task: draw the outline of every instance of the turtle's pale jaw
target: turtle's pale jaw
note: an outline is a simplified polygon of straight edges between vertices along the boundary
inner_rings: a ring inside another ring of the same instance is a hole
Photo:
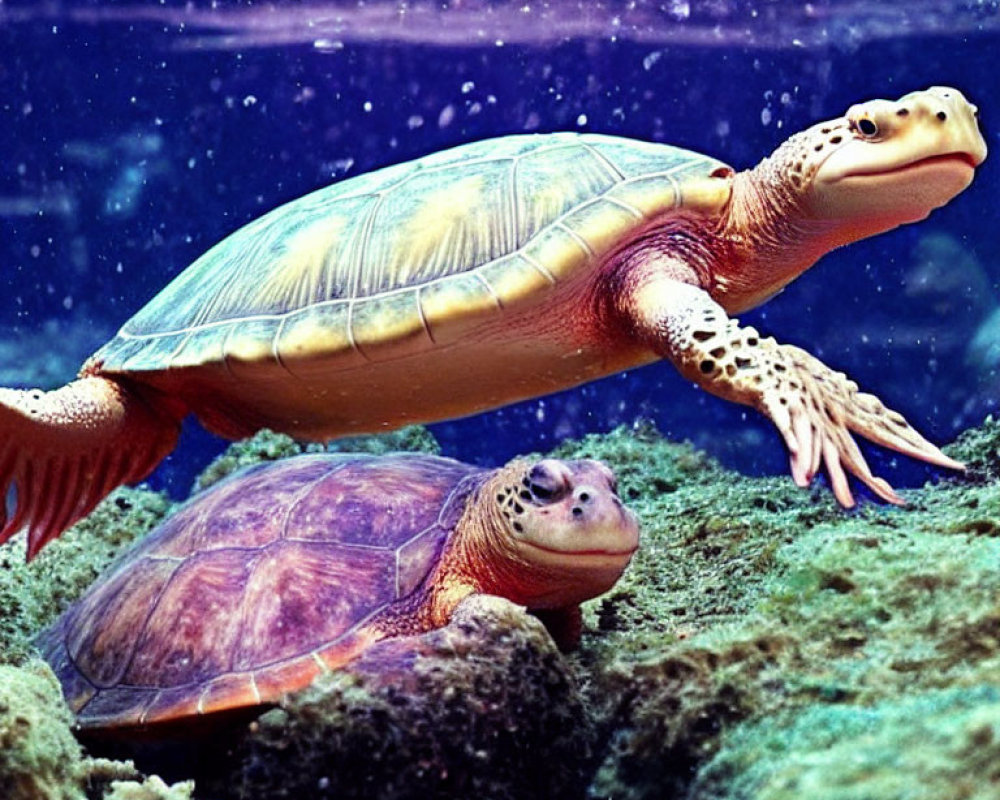
[[[865,229],[871,227],[877,232],[901,224],[923,220],[935,209],[944,205],[967,188],[973,180],[975,170],[967,154],[949,154],[929,158],[884,172],[848,174],[838,180],[837,203],[843,207],[843,219],[859,219]],[[833,211],[832,204],[827,206],[827,212]]]
[[[585,551],[556,551],[529,543],[521,543],[519,553],[526,563],[531,565],[537,577],[516,600],[531,608],[556,608],[575,605],[605,593],[615,585],[625,571],[638,547],[615,552],[601,550]]]
[[[630,514],[621,518],[615,531],[619,531],[623,527],[629,527],[634,533],[634,544],[624,546],[620,549],[597,548],[589,549],[553,549],[531,542],[521,541],[520,546],[527,560],[552,566],[566,567],[597,568],[606,567],[618,570],[619,575],[638,549],[638,527],[634,517]]]

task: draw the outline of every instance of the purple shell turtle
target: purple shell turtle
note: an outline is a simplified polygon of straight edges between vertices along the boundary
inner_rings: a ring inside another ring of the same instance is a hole
[[[458,602],[473,593],[498,594],[540,612],[561,645],[570,645],[579,632],[579,603],[612,587],[639,543],[635,518],[619,501],[610,469],[595,461],[516,461],[498,470],[485,470],[440,457],[400,454],[383,457],[325,454],[301,456],[240,471],[189,501],[121,559],[41,637],[40,644],[83,728],[111,729],[150,725],[277,702],[284,693],[306,687],[319,673],[343,666],[376,640],[430,630],[446,624]]]

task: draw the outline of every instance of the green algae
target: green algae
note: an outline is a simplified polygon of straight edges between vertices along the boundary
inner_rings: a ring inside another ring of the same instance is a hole
[[[808,797],[820,800],[942,800],[990,800],[1000,795],[1000,690],[995,686],[977,686],[968,688],[930,691],[868,706],[837,705],[813,707],[779,714],[739,728],[726,737],[725,747],[701,770],[688,795],[704,800],[797,800]]]
[[[87,757],[72,733],[73,715],[63,700],[58,681],[44,662],[34,659],[19,667],[0,665],[0,785],[3,800],[191,800],[194,785],[183,782],[169,786],[157,777],[143,778],[129,762],[118,762]]]
[[[729,730],[809,708],[861,709],[928,691],[1000,684],[1000,538],[995,533],[1000,515],[1000,487],[982,478],[948,483],[904,493],[912,504],[907,510],[868,505],[850,514],[836,509],[828,498],[797,492],[780,480],[749,480],[709,465],[704,474],[672,493],[637,498],[634,504],[644,523],[644,556],[597,608],[597,626],[577,661],[605,734],[606,748],[590,789],[591,796],[654,797],[689,791],[691,775],[716,754],[725,759]],[[585,446],[586,453],[617,466],[616,434],[599,447]],[[675,446],[651,443],[650,471],[676,456]],[[972,447],[966,458],[990,459]],[[989,449],[995,440],[989,435],[976,439]],[[890,793],[856,796],[899,797]]]
[[[62,701],[60,687],[54,676],[45,664],[36,661],[24,670],[0,664],[0,783],[4,788],[4,797],[8,800],[81,800],[85,797],[82,770],[82,749],[71,733],[72,714]]]
[[[140,780],[116,780],[111,782],[107,790],[102,796],[102,800],[191,800],[194,796],[194,781],[184,781],[169,785],[156,775]]]
[[[945,448],[945,453],[964,464],[966,468],[965,472],[951,478],[953,482],[982,483],[995,482],[1000,476],[1000,421],[989,415],[981,425],[963,432],[954,443]]]

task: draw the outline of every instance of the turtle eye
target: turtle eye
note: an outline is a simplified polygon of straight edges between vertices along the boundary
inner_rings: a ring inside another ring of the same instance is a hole
[[[556,499],[564,492],[566,485],[562,475],[558,474],[543,462],[532,467],[527,476],[527,487],[534,499],[544,503],[550,502]]]
[[[856,121],[855,128],[864,136],[868,138],[876,136],[879,130],[878,126],[871,118],[864,117]]]
[[[557,490],[552,487],[536,481],[529,481],[529,490],[536,499],[544,501],[548,501],[554,498]]]

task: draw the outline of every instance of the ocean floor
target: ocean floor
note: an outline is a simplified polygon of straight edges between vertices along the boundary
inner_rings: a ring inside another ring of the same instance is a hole
[[[132,540],[169,512],[170,501],[144,489],[120,489],[72,531],[25,566],[23,540],[0,548],[0,783],[10,800],[45,798],[223,798],[335,797],[632,798],[870,800],[1000,797],[1000,422],[989,419],[947,450],[970,465],[966,474],[904,493],[905,509],[864,502],[853,512],[842,511],[822,484],[800,491],[786,476],[750,479],[724,469],[688,445],[669,443],[650,428],[625,429],[562,444],[554,456],[602,458],[618,472],[621,496],[643,520],[642,549],[612,592],[586,605],[583,645],[569,656],[557,652],[539,622],[508,602],[482,598],[464,604],[449,627],[412,641],[380,644],[413,651],[411,669],[387,675],[365,657],[253,721],[182,754],[142,750],[136,766],[122,759],[119,747],[77,742],[52,672],[32,654],[31,640]],[[265,434],[233,448],[213,476],[246,462],[296,453],[290,440]],[[412,430],[376,447],[435,450],[430,434]]]

